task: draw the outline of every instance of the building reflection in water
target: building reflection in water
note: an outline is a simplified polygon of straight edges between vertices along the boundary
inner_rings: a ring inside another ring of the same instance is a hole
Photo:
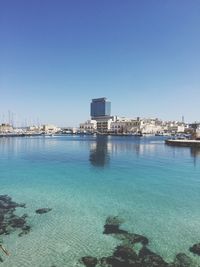
[[[134,138],[118,137],[104,136],[98,135],[95,140],[95,142],[90,143],[90,154],[89,158],[90,162],[93,166],[102,167],[103,167],[108,164],[109,164],[110,160],[111,157],[122,153],[127,153],[131,152],[137,155],[137,156],[152,153],[156,153],[156,144],[152,143],[142,143],[140,142],[140,138]]]
[[[104,167],[105,165],[109,164],[111,156],[114,156],[121,153],[122,152],[126,153],[127,152],[132,151],[138,155],[141,153],[144,153],[143,148],[146,146],[141,146],[140,144],[140,140],[138,139],[139,140],[134,139],[134,143],[133,144],[131,140],[126,140],[125,138],[121,137],[117,138],[109,136],[103,135],[97,135],[95,142],[90,143],[90,154],[89,159],[90,163],[94,166],[100,167]]]
[[[196,161],[197,157],[200,157],[200,148],[198,147],[191,147],[190,150],[191,148],[190,153],[191,151],[191,156],[192,156],[194,160],[194,164],[196,167]]]
[[[89,159],[92,165],[98,167],[103,167],[108,164],[110,159],[108,149],[108,136],[97,136],[96,141],[96,142],[91,144],[90,147],[90,154]]]
[[[178,147],[171,147],[164,145],[164,140],[156,140],[155,138],[150,140],[146,139],[141,139],[132,137],[121,137],[101,136],[97,136],[94,141],[89,143],[90,149],[89,160],[92,165],[98,167],[103,167],[109,164],[111,160],[111,158],[116,156],[122,154],[130,153],[138,157],[143,157],[147,158],[152,157],[159,155],[166,157],[171,157],[171,153],[173,153],[175,158],[178,152],[178,156],[184,155],[188,157],[188,152],[193,159],[195,164],[198,157],[200,157],[200,148],[192,148],[186,147],[182,148]]]
[[[191,150],[191,156],[195,158],[198,157],[200,157],[200,148],[198,148],[192,147]]]

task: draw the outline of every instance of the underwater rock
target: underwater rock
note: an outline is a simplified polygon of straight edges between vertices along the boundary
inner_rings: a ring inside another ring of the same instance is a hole
[[[200,243],[196,243],[198,244],[194,244],[193,246],[189,248],[190,252],[194,253],[195,254],[200,255]]]
[[[0,214],[0,224],[4,219],[4,215],[2,214]]]
[[[102,257],[99,261],[99,265],[102,267],[107,267],[108,263],[107,265],[107,258],[106,257]]]
[[[106,220],[104,227],[104,232],[102,233],[107,234],[122,234],[127,233],[126,231],[122,230],[119,229],[119,226],[124,222],[117,216],[109,216]]]
[[[116,225],[105,224],[104,226],[104,230],[103,234],[125,234],[129,232],[119,229],[119,227],[120,226]]]
[[[98,263],[100,264],[97,266],[105,267],[169,267],[168,263],[167,263],[158,255],[145,247],[145,246],[140,250],[139,255],[137,255],[133,248],[127,245],[122,245],[116,247],[112,255],[107,257],[103,257],[99,260],[95,258],[91,257],[83,257],[82,260],[85,266],[90,267],[96,266],[97,262]],[[90,263],[95,259],[94,264],[96,265],[90,265]],[[174,265],[170,267],[175,267]]]
[[[127,261],[130,260],[135,260],[137,259],[137,255],[133,249],[127,246],[118,246],[114,252],[113,255],[115,258],[119,258]]]
[[[145,263],[144,258],[139,257],[134,250],[134,249],[128,246],[117,246],[112,256],[102,258],[100,261],[101,265],[99,266],[104,267],[150,267],[155,267],[153,266],[160,267],[165,267],[169,265],[160,265],[160,263],[164,263],[160,260],[156,262],[159,264],[155,265],[155,260],[148,260],[148,262],[146,262]],[[146,258],[146,253],[145,256]]]
[[[148,238],[142,235],[137,234],[133,233],[127,233],[129,232],[125,233],[124,237],[132,244],[140,243],[145,246],[148,245],[149,241]]]
[[[26,214],[25,213],[22,217],[15,215],[14,210],[19,207],[25,208],[25,204],[23,203],[17,203],[11,200],[13,199],[7,195],[0,195],[0,235],[4,234],[7,235],[11,233],[14,229],[18,228],[23,230],[23,229],[26,225],[26,219],[28,215]]]
[[[31,229],[32,228],[28,225],[26,225],[22,227],[22,232],[17,235],[20,237],[29,233]]]
[[[0,195],[0,213],[3,210],[5,210],[9,211],[10,209],[14,209],[18,207],[22,207],[25,208],[25,204],[23,203],[19,203],[21,204],[12,201],[12,198],[7,195]]]
[[[107,267],[131,267],[131,265],[129,263],[122,259],[113,257],[111,256],[112,257],[107,257],[106,262],[108,264],[103,266]]]
[[[95,267],[97,265],[98,261],[96,257],[86,256],[87,257],[82,257],[81,261],[83,262],[86,267]]]
[[[117,216],[114,217],[110,216],[106,219],[106,222],[104,226],[104,229],[103,234],[113,234],[117,235],[119,239],[127,241],[131,243],[131,244],[140,243],[143,245],[147,245],[149,242],[148,238],[144,236],[137,234],[133,233],[129,233],[128,231],[120,229],[119,227],[123,222],[124,221]]]
[[[149,249],[144,246],[140,251],[139,253],[139,257],[141,260],[141,266],[144,267],[167,267],[168,265],[162,258],[162,257],[153,252]]]
[[[118,217],[109,216],[106,220],[104,227],[104,234],[110,234],[114,237],[121,241],[121,245],[117,246],[112,254],[112,255],[98,259],[93,257],[83,257],[81,262],[87,267],[93,267],[97,265],[99,267],[197,267],[194,263],[190,257],[183,253],[177,254],[173,262],[171,263],[166,262],[162,257],[149,249],[148,246],[149,241],[147,237],[134,233],[129,233],[128,231],[120,229],[120,225],[124,222]],[[190,251],[196,254],[200,255],[200,243],[194,245],[190,249]],[[139,246],[134,244],[140,243]]]
[[[108,216],[105,223],[107,224],[114,225],[118,225],[118,226],[122,224],[123,222],[124,224],[124,220],[123,220],[118,216]]]
[[[41,209],[37,209],[35,212],[38,214],[43,214],[48,212],[52,210],[51,208],[39,208]]]
[[[17,217],[16,215],[16,217],[10,220],[10,225],[14,228],[20,228],[24,227],[24,226],[26,222],[24,218],[22,217]]]
[[[174,266],[177,267],[194,267],[193,263],[190,257],[188,256],[184,253],[178,253],[176,256],[176,257],[174,261]]]

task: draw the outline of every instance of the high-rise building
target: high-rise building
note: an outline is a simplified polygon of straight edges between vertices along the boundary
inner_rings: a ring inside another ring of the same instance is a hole
[[[108,100],[104,97],[102,98],[92,99],[91,106],[91,111],[90,113],[92,118],[95,119],[96,117],[109,116],[111,115],[111,102],[107,101]]]
[[[93,120],[96,120],[97,124],[97,131],[102,133],[106,133],[109,129],[110,131],[110,125],[113,119],[113,117],[111,117],[111,102],[107,101],[108,100],[104,97],[102,98],[92,99],[90,112],[92,121]]]

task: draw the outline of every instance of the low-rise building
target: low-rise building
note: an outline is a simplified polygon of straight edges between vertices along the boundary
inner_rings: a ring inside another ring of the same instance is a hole
[[[48,124],[44,125],[43,124],[42,131],[44,131],[46,133],[55,133],[61,130],[61,129],[54,125]]]
[[[97,128],[97,124],[96,120],[89,120],[85,122],[80,124],[80,131],[83,132],[95,132]]]
[[[109,116],[108,117],[106,116],[101,116],[103,117],[98,117],[96,118],[97,126],[97,132],[102,133],[108,133],[106,132],[110,131],[111,127],[111,124],[113,120],[113,117]]]
[[[163,128],[162,121],[156,118],[155,119],[149,118],[151,119],[142,119],[140,122],[140,132],[143,134],[156,134],[162,132],[163,132]]]
[[[0,133],[9,133],[13,132],[13,126],[9,124],[3,123],[0,125]]]
[[[111,124],[110,131],[113,133],[133,133],[138,131],[139,127],[139,119],[133,119],[122,117],[116,117],[116,120],[112,121]]]
[[[168,132],[173,133],[184,133],[185,131],[185,124],[181,122],[175,121],[171,121],[173,122],[168,122],[167,125]]]
[[[26,131],[27,130],[29,132],[38,132],[42,130],[43,129],[39,126],[36,126],[35,125],[27,127]]]

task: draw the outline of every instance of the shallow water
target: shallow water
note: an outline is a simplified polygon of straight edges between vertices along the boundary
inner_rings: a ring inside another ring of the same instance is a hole
[[[26,202],[27,209],[18,208],[15,213],[22,214],[26,212],[29,216],[28,221],[32,228],[30,234],[18,238],[18,230],[7,236],[2,236],[6,247],[11,253],[10,258],[0,254],[4,260],[0,265],[4,267],[24,267],[32,266],[39,267],[64,266],[68,267],[81,266],[79,260],[82,256],[89,255],[100,257],[111,254],[118,241],[110,236],[103,235],[103,226],[108,215],[118,215],[124,219],[123,229],[147,236],[150,241],[150,248],[161,255],[166,261],[172,261],[175,255],[180,252],[184,252],[199,262],[198,256],[194,256],[188,250],[191,245],[200,241],[200,151],[189,148],[178,148],[165,145],[162,137],[133,137],[55,136],[54,137],[0,138],[0,194],[7,194],[12,197],[15,202]],[[42,207],[49,207],[53,210],[43,215],[36,214],[35,210]]]

